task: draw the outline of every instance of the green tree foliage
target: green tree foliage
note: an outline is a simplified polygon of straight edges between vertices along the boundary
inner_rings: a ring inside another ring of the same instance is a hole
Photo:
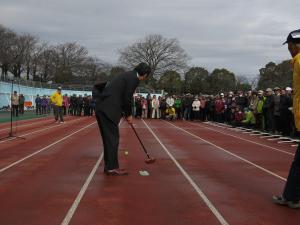
[[[182,83],[181,79],[180,74],[175,71],[166,71],[160,78],[158,82],[158,87],[161,89],[165,90],[167,93],[172,94],[180,94],[181,92],[182,87]]]
[[[210,93],[228,92],[229,91],[236,90],[236,79],[234,73],[231,72],[225,69],[215,69],[211,74],[209,78],[210,84]]]
[[[185,75],[185,77],[183,91],[187,93],[197,94],[202,93],[207,93],[209,90],[209,72],[205,69],[201,67],[192,67]]]
[[[282,87],[292,86],[292,68],[291,64],[289,60],[286,60],[277,65],[273,62],[269,62],[265,67],[259,70],[260,74],[259,73],[258,89],[260,89],[273,88],[277,86]]]

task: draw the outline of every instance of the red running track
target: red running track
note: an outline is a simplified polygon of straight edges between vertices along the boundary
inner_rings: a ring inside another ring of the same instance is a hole
[[[23,135],[37,131],[34,135],[27,135],[25,140],[14,140],[0,143],[0,225],[39,224],[47,225],[62,224],[94,225],[196,225],[233,224],[237,225],[300,224],[300,211],[274,205],[271,201],[271,195],[281,193],[295,149],[286,144],[279,144],[245,134],[205,124],[176,121],[171,123],[158,120],[135,120],[135,126],[151,155],[157,159],[155,164],[148,165],[144,163],[145,155],[131,129],[124,121],[120,126],[121,138],[119,156],[121,166],[128,168],[130,175],[122,177],[112,177],[103,175],[102,147],[97,125],[93,118],[70,118],[66,124],[56,125],[40,119],[37,124],[23,127],[20,131]],[[141,176],[138,172],[147,170],[150,176]],[[129,154],[125,155],[126,150]]]

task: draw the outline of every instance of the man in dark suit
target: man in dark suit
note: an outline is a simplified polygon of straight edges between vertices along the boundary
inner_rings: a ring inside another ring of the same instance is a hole
[[[150,67],[144,63],[140,63],[134,70],[120,74],[105,84],[101,83],[96,84],[93,89],[93,97],[96,101],[96,117],[102,138],[104,149],[104,173],[108,175],[128,175],[127,171],[119,168],[118,157],[119,135],[119,131],[118,124],[124,113],[127,122],[132,124],[132,100],[133,94],[140,81],[147,78],[151,71]]]

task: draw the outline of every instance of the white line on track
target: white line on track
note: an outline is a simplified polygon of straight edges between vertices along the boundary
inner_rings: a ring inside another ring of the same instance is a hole
[[[179,127],[171,123],[166,121],[166,123],[167,123],[184,132],[198,139],[199,139],[204,142],[213,146],[222,151],[247,163],[275,177],[280,179],[281,180],[286,181],[286,179],[269,170],[266,169],[248,160],[233,153],[225,149],[210,142],[194,134],[187,131],[186,130]]]
[[[255,142],[256,141],[253,141],[246,139],[233,135],[223,132],[217,130],[204,126],[203,126],[189,122],[187,123],[191,124],[196,125],[196,126],[204,128],[210,130],[223,134],[229,136],[245,141],[258,145],[264,147],[280,152],[286,154],[293,156],[294,156],[294,154],[289,152],[287,152],[283,150],[278,149],[270,146]],[[278,140],[277,138],[276,140]]]
[[[80,202],[86,191],[97,170],[103,158],[103,151],[100,157],[96,163],[94,167],[86,180],[79,193],[73,203],[63,221],[61,224],[62,225],[68,225],[70,222],[72,218],[80,203]],[[119,128],[122,123],[123,123],[124,119],[122,118],[119,123]]]
[[[35,133],[40,132],[51,129],[62,125],[60,124],[58,125],[57,125],[49,127],[42,129],[27,133],[23,135],[19,136],[20,137],[24,137]],[[16,139],[18,137],[13,137],[9,138],[3,141],[0,141],[0,143],[2,143]]]
[[[18,125],[17,128],[22,127],[33,125],[35,125],[42,122],[47,122],[53,120],[53,118],[49,119],[51,118],[44,117],[46,118],[47,118],[47,119],[39,121],[33,122],[35,123],[31,123],[20,125]],[[11,128],[9,127],[7,128],[0,129],[0,131],[8,130]]]
[[[49,127],[34,131],[24,134],[18,137],[20,137],[25,137],[32,134],[40,132],[54,128],[59,126],[63,126],[64,125],[61,124],[57,125]],[[3,141],[0,141],[0,145],[2,143],[16,139],[17,137],[13,137],[9,138]],[[80,119],[76,119],[69,121],[69,123],[71,123],[79,120]]]
[[[90,124],[70,134],[47,146],[27,156],[7,166],[1,169],[0,168],[0,173],[1,173],[13,167],[30,158],[31,158],[36,155],[40,153],[57,144],[63,141],[77,133],[95,124],[97,122],[94,122]]]
[[[160,140],[150,127],[147,124],[144,120],[142,120],[145,125],[162,147],[167,154],[171,159],[187,180],[188,180],[191,185],[202,199],[218,220],[222,225],[229,225],[228,223],[220,213],[214,206],[210,201],[199,187],[188,174],[174,157]]]
[[[96,163],[88,177],[85,182],[75,200],[70,208],[61,225],[68,225],[72,218],[75,212],[78,207],[80,202],[86,191],[98,168],[103,158],[103,151],[100,157]]]

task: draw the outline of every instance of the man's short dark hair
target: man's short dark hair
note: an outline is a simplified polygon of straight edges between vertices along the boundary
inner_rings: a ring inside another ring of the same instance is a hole
[[[145,63],[141,62],[143,63],[140,63],[136,66],[134,70],[140,75],[138,76],[145,75],[146,73],[147,77],[151,72],[151,69],[149,65]]]

